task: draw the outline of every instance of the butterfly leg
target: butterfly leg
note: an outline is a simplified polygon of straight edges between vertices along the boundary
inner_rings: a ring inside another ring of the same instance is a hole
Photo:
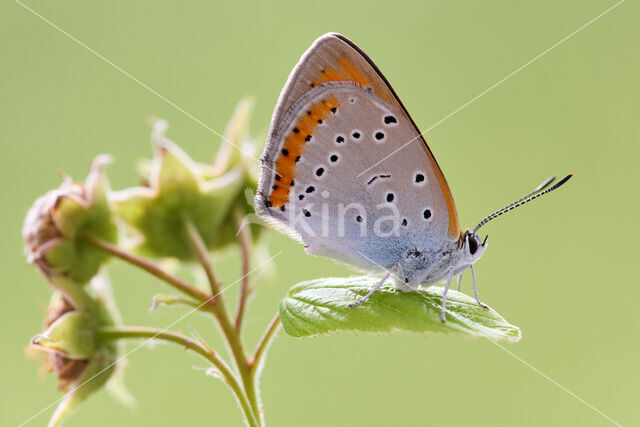
[[[463,273],[460,273],[457,279],[457,291],[460,292],[461,288],[462,277]]]
[[[347,305],[346,308],[349,309],[356,307],[367,301],[375,292],[381,288],[381,287],[389,277],[391,275],[392,271],[398,264],[391,266],[382,279],[361,299],[353,303]]]
[[[488,309],[488,306],[482,303],[480,300],[476,285],[476,279],[475,272],[472,264],[470,268],[471,269],[473,288],[473,290],[477,304],[483,308]]]
[[[446,283],[443,294],[442,301],[441,316],[441,320],[444,324],[446,321],[446,301],[449,288],[453,278],[453,273],[454,271],[452,266],[449,270],[449,271]]]
[[[403,269],[402,264],[398,263],[395,267],[395,273],[392,274],[391,279],[395,287],[405,292],[415,291],[417,289],[410,284],[409,284]]]

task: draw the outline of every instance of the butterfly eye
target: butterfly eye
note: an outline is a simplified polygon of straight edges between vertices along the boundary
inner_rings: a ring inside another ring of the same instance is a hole
[[[470,235],[468,239],[469,245],[469,251],[471,255],[474,255],[478,249],[479,243],[477,239],[474,235]]]

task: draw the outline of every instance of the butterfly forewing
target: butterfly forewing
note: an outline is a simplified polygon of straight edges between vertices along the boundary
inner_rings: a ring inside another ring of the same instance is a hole
[[[375,265],[391,266],[413,248],[442,244],[443,239],[458,239],[459,231],[455,206],[441,171],[408,114],[380,73],[363,53],[341,36],[331,34],[321,37],[304,56],[290,77],[274,114],[268,143],[262,159],[263,165],[256,205],[257,210],[263,215],[272,218],[301,238],[310,253],[320,254],[363,267]]]

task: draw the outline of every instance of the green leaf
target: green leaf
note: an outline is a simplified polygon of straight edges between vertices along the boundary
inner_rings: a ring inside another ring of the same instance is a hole
[[[303,337],[342,331],[388,332],[399,330],[423,333],[440,332],[485,337],[496,340],[519,341],[521,336],[519,328],[510,324],[494,310],[481,308],[472,297],[450,289],[447,298],[447,322],[442,324],[440,317],[443,287],[430,287],[425,290],[405,292],[386,284],[366,302],[358,307],[347,309],[347,305],[360,299],[374,286],[379,282],[379,278],[362,276],[346,278],[323,278],[301,283],[293,287],[286,298],[280,303],[280,314],[285,332],[294,337]]]

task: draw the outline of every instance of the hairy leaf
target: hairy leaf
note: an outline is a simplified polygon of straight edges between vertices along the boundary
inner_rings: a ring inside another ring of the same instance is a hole
[[[285,332],[294,337],[305,337],[337,331],[389,332],[397,330],[425,333],[438,332],[470,335],[517,342],[521,336],[519,328],[510,324],[494,310],[480,307],[473,298],[453,290],[449,290],[447,301],[447,321],[442,324],[440,317],[443,287],[431,287],[421,291],[405,292],[386,284],[365,303],[357,307],[348,309],[347,305],[363,297],[380,280],[374,277],[362,276],[346,278],[323,278],[301,283],[293,287],[286,298],[280,304],[280,314]]]

